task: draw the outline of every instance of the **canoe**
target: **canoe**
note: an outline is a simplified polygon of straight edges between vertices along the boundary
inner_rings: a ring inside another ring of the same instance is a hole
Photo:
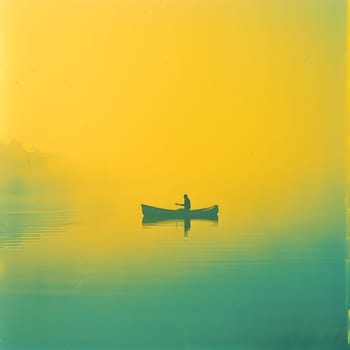
[[[193,219],[215,219],[218,214],[218,205],[216,205],[206,208],[191,210],[180,209],[176,210],[167,209],[159,208],[143,204],[141,204],[142,212],[145,218],[152,218],[175,219],[184,219],[188,218]]]

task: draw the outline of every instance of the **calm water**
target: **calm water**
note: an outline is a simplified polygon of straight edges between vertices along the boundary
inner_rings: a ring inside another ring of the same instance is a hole
[[[190,230],[185,234],[183,221],[143,226],[140,209],[137,202],[131,215],[124,217],[120,206],[106,209],[98,205],[87,208],[54,208],[1,210],[0,219],[0,319],[1,349],[221,349],[347,349],[346,244],[343,224],[326,213],[322,213],[319,220],[305,220],[292,225],[261,222],[253,212],[250,220],[243,224],[236,224],[234,213],[228,211],[220,204],[219,222],[192,221]]]

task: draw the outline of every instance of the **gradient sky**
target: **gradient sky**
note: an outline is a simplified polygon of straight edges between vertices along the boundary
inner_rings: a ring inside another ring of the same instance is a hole
[[[66,155],[92,166],[104,163],[130,186],[142,187],[145,198],[154,195],[165,202],[166,196],[188,191],[201,199],[208,198],[208,193],[226,195],[233,194],[247,205],[262,196],[290,196],[289,200],[300,201],[295,194],[305,192],[320,193],[336,183],[342,170],[344,138],[346,45],[345,34],[346,1],[325,0],[293,1],[271,0],[267,1],[225,0],[130,1],[34,0],[9,1],[3,0],[0,5],[2,73],[2,106],[0,136],[5,142],[15,137],[27,148]]]

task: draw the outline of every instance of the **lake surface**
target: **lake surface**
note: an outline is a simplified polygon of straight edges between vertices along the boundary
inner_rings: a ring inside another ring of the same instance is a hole
[[[221,202],[218,222],[192,220],[190,230],[184,233],[184,223],[180,221],[149,225],[143,225],[139,203],[134,204],[129,215],[124,217],[121,203],[107,209],[97,204],[88,208],[37,208],[30,210],[25,206],[8,210],[2,209],[0,217],[0,350],[51,349],[248,349],[348,349],[347,333],[346,258],[346,241],[344,226],[333,214],[321,213],[318,219],[303,220],[290,224],[260,221],[258,213],[251,213],[251,220],[237,223],[234,213],[226,209]]]

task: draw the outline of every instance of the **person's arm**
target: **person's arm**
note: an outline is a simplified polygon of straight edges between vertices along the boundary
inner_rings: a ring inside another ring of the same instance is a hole
[[[175,205],[184,206],[184,204],[180,203],[175,203]]]

